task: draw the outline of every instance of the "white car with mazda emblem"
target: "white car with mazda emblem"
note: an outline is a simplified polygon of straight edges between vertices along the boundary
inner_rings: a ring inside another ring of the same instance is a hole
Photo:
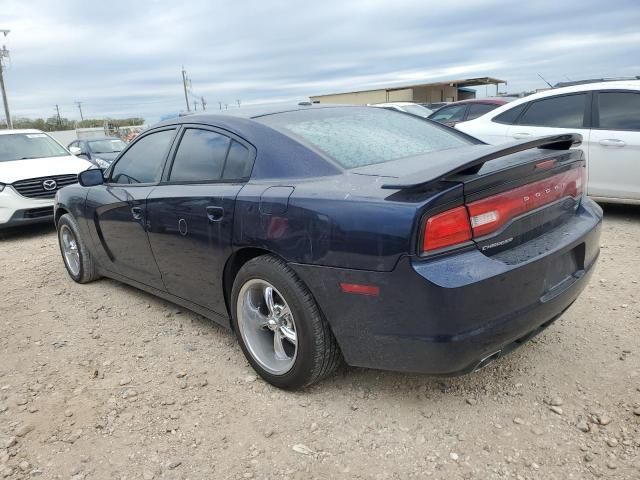
[[[0,130],[0,228],[18,225],[52,220],[54,196],[60,188],[77,182],[77,174],[91,167],[90,162],[72,155],[59,143],[42,131],[33,129],[22,130]]]

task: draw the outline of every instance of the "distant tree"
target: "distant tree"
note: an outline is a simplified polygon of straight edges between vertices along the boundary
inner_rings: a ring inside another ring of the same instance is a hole
[[[103,127],[106,123],[110,130],[123,126],[136,126],[144,124],[144,118],[138,117],[134,117],[122,119],[87,119],[83,121],[75,121],[62,117],[59,121],[55,115],[46,119],[39,118],[35,119],[25,118],[13,118],[13,125],[15,129],[37,129],[45,131],[68,130],[78,128],[94,128]],[[6,127],[6,122],[0,122],[0,127]]]

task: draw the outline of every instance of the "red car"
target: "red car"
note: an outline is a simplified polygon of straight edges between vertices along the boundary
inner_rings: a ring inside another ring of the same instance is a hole
[[[428,118],[451,127],[455,126],[456,123],[474,119],[491,111],[515,99],[507,96],[506,98],[492,98],[464,100],[450,103],[440,108],[431,114]]]

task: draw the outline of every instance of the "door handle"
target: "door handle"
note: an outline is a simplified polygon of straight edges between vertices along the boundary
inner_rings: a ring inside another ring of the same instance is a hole
[[[531,136],[529,133],[525,132],[519,132],[513,134],[513,138],[518,139],[522,139]]]
[[[627,144],[623,141],[618,139],[604,139],[599,141],[599,144],[603,146],[610,147],[623,147]]]
[[[141,207],[132,207],[131,209],[131,213],[134,220],[141,220],[143,215],[143,211]]]
[[[224,215],[224,211],[223,207],[219,206],[210,206],[206,207],[207,216],[209,220],[209,221],[216,222],[222,220],[222,219]]]

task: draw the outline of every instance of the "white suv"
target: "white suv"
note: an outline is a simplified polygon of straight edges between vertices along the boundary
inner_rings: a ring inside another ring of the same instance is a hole
[[[552,89],[516,100],[473,120],[456,124],[455,128],[491,144],[496,144],[539,136],[570,132],[580,133],[583,137],[581,148],[584,152],[588,168],[587,193],[595,199],[606,202],[640,204],[640,80],[592,83]]]
[[[10,226],[51,220],[53,216],[53,204],[56,191],[63,187],[77,182],[77,174],[91,166],[89,162],[72,155],[61,145],[42,131],[30,130],[0,130],[0,228]]]

